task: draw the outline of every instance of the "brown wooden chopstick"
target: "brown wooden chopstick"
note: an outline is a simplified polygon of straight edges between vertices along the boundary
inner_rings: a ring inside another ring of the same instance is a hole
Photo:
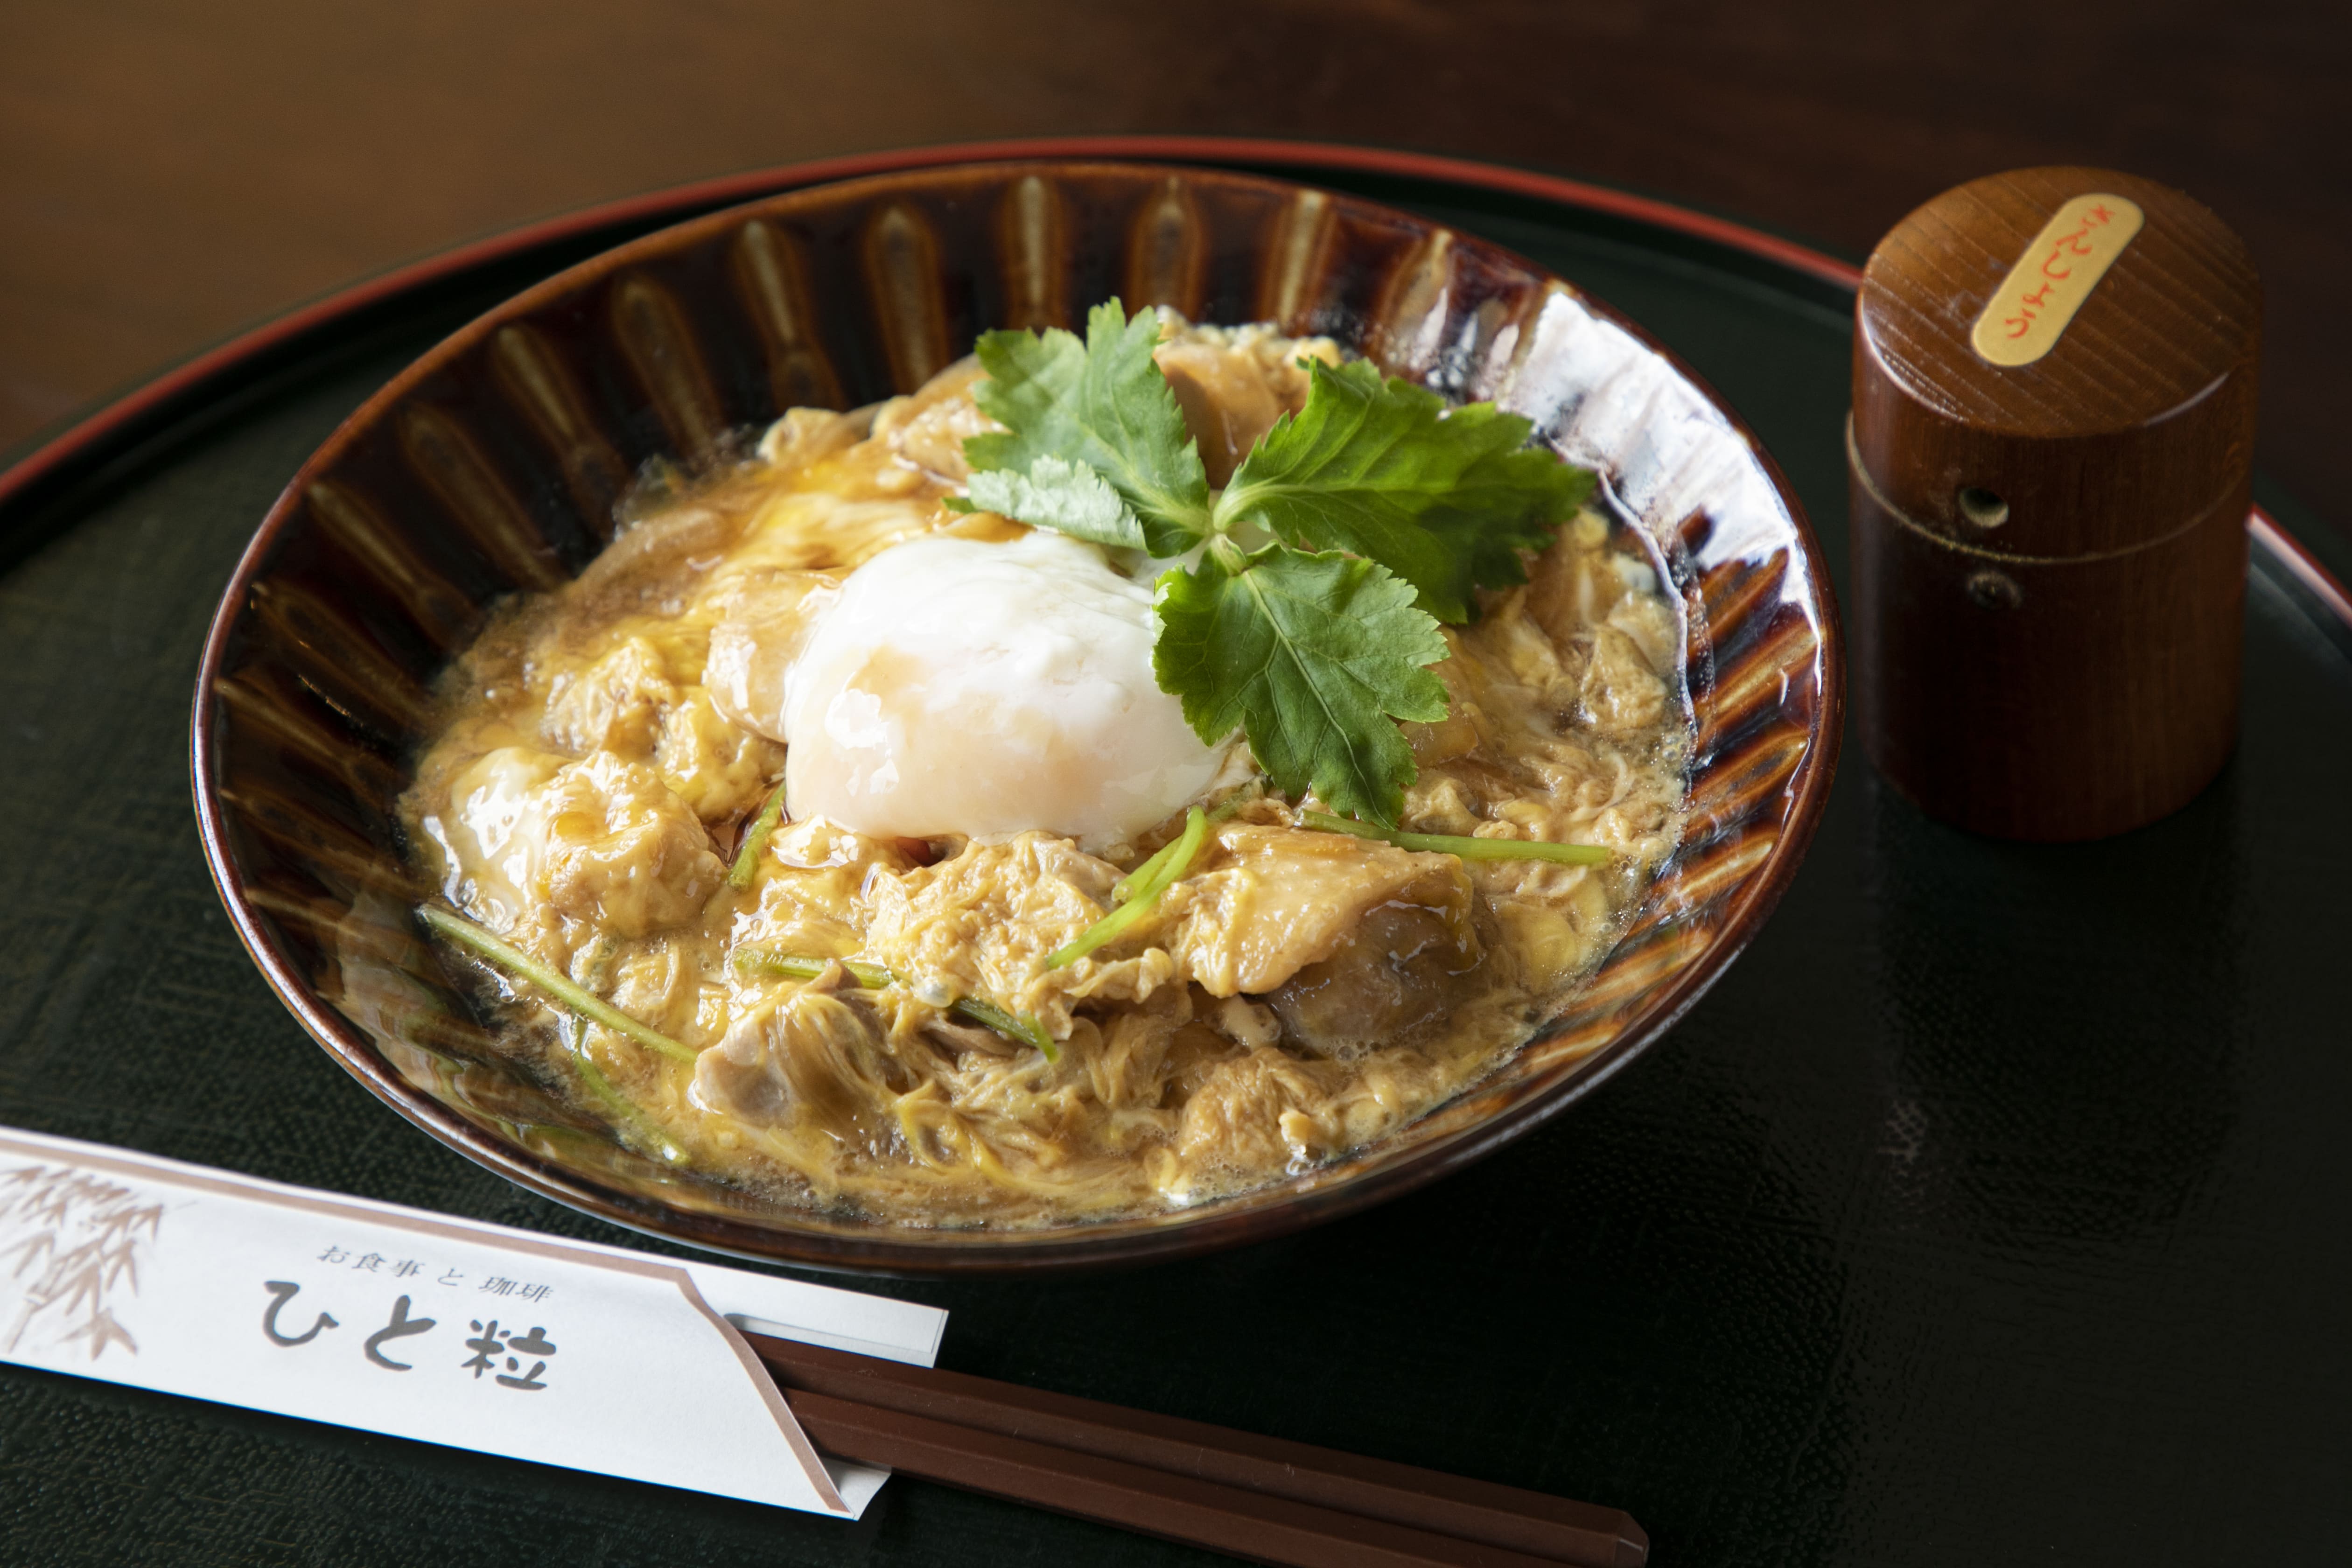
[[[1289,1568],[1556,1568],[1555,1562],[1146,1467],[801,1390],[787,1390],[787,1400],[811,1439],[829,1453],[960,1487]]]
[[[816,1442],[842,1455],[1162,1534],[1181,1533],[1130,1516],[1153,1511],[1148,1491],[1180,1500],[1192,1526],[1213,1526],[1213,1511],[1239,1521],[1223,1530],[1238,1545],[1186,1528],[1182,1537],[1269,1562],[1370,1563],[1366,1552],[1382,1542],[1393,1550],[1440,1552],[1468,1547],[1475,1555],[1402,1556],[1381,1561],[1579,1563],[1586,1568],[1636,1568],[1647,1559],[1646,1533],[1624,1512],[1516,1489],[1016,1385],[750,1334]],[[1324,1533],[1338,1556],[1269,1556],[1265,1510],[1278,1503],[1313,1510],[1285,1527]],[[832,1445],[820,1426],[869,1449],[903,1442],[913,1458],[905,1462]],[[932,1463],[950,1465],[955,1475],[925,1469]],[[927,1425],[893,1426],[887,1415]],[[1116,1501],[1123,1515],[1096,1510]]]

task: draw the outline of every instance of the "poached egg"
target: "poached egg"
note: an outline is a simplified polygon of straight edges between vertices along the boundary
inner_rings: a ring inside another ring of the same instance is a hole
[[[1040,530],[1006,543],[937,535],[904,542],[874,555],[850,575],[796,649],[783,684],[786,808],[794,821],[816,816],[871,837],[992,836],[1037,828],[1077,839],[1091,849],[1126,841],[1200,797],[1218,775],[1231,745],[1203,746],[1184,720],[1179,700],[1159,689],[1150,661],[1156,628],[1151,589],[1114,571],[1097,546]]]

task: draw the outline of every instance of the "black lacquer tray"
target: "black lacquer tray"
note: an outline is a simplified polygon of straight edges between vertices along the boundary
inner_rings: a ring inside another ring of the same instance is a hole
[[[2352,1264],[2352,1034],[2342,1003],[2352,864],[2352,627],[2337,536],[2260,486],[2242,743],[2219,782],[2175,818],[2102,845],[2020,847],[1927,823],[1852,750],[1806,866],[1750,952],[1668,1037],[1584,1105],[1482,1165],[1400,1202],[1291,1239],[1135,1272],[1072,1279],[864,1285],[949,1306],[948,1366],[1626,1507],[1671,1563],[2304,1563],[2352,1557],[2336,1489],[2352,1461],[2352,1352],[2340,1327]],[[1424,212],[1554,268],[1647,325],[1721,391],[1784,465],[1842,570],[1851,266],[1713,218],[1560,181],[1391,153],[1164,139],[1029,143],[845,161],[664,194],[481,244],[334,297],[157,379],[0,475],[0,1121],[496,1221],[661,1248],[509,1187],[388,1115],[286,1016],[238,947],[207,879],[187,798],[185,715],[202,634],[238,551],[288,476],[350,408],[455,324],[538,278],[637,232],[792,184],[949,158],[1085,154],[1198,160],[1312,181]],[[1172,1563],[1210,1560],[1187,1550],[903,1480],[856,1527],[0,1366],[0,1560],[11,1563]]]

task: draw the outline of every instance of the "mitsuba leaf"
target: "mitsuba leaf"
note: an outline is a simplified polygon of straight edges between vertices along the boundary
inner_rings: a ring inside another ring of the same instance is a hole
[[[1592,477],[1527,447],[1529,422],[1483,404],[1450,410],[1436,395],[1362,363],[1311,364],[1304,409],[1277,422],[1215,499],[1179,405],[1154,358],[1159,321],[1110,301],[1090,311],[1084,341],[1066,331],[989,332],[979,341],[978,406],[1005,428],[964,443],[972,471],[967,504],[1099,543],[1174,558],[1206,543],[1197,565],[1161,576],[1154,665],[1160,687],[1180,698],[1189,724],[1212,745],[1240,728],[1275,787],[1294,796],[1312,792],[1339,812],[1392,828],[1415,768],[1395,721],[1443,719],[1447,691],[1430,668],[1449,651],[1437,620],[1466,621],[1477,589],[1525,582],[1521,552],[1543,548],[1590,493]],[[1277,542],[1244,554],[1236,527],[1258,524]]]
[[[1033,461],[1026,474],[1006,468],[974,472],[968,482],[971,505],[1029,524],[1042,526],[1103,545],[1146,549],[1147,538],[1139,519],[1119,492],[1089,466],[1041,456]]]
[[[1187,721],[1210,744],[1242,728],[1258,763],[1279,790],[1295,796],[1310,789],[1336,811],[1391,826],[1397,822],[1403,787],[1416,776],[1412,752],[1392,721],[1435,721],[1447,711],[1446,689],[1429,668],[1449,653],[1440,626],[1415,605],[1412,586],[1374,562],[1338,552],[1307,553],[1276,543],[1246,556],[1214,548],[1191,570],[1170,571],[1159,582],[1160,634],[1153,653],[1160,688],[1180,697]]]
[[[1422,515],[1422,524],[1441,541],[1477,588],[1514,587],[1528,581],[1522,551],[1538,552],[1551,544],[1558,526],[1585,505],[1596,485],[1594,473],[1562,462],[1548,451],[1524,447],[1515,441],[1510,447],[1488,452],[1467,469],[1452,491]],[[1458,408],[1444,423],[1452,425],[1470,410]],[[1502,416],[1525,426],[1516,416]]]
[[[1437,395],[1358,361],[1335,366],[1311,362],[1309,398],[1301,413],[1280,420],[1246,457],[1216,507],[1219,525],[1249,518],[1301,548],[1347,551],[1378,562],[1412,584],[1423,609],[1449,623],[1469,619],[1473,588],[1526,581],[1517,550],[1542,548],[1589,492],[1591,478],[1541,450],[1524,450],[1530,422],[1484,403],[1450,410]]]
[[[996,491],[1005,507],[973,493],[973,501],[1022,521],[1060,528],[1052,515],[1027,516],[1018,509],[1057,492],[1038,474],[1038,460],[1049,458],[1089,468],[1124,500],[1151,553],[1172,558],[1193,547],[1209,530],[1210,504],[1205,471],[1174,395],[1153,358],[1160,325],[1150,310],[1130,321],[1116,298],[1090,310],[1086,342],[1065,330],[991,331],[980,337],[976,353],[988,377],[974,387],[978,406],[1007,429],[968,438],[963,448],[975,476],[1006,470],[1027,478],[1030,492]]]

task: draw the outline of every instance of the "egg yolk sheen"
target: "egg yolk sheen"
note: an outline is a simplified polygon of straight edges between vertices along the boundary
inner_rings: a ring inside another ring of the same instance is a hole
[[[1097,546],[1042,530],[1005,543],[933,536],[894,545],[856,569],[793,660],[784,686],[785,806],[794,820],[818,816],[865,836],[921,837],[1047,830],[1096,848],[1127,841],[1200,797],[1219,773],[1230,745],[1204,747],[1183,719],[1180,700],[1158,689],[1150,660],[1156,628],[1150,587],[1117,574]]]

